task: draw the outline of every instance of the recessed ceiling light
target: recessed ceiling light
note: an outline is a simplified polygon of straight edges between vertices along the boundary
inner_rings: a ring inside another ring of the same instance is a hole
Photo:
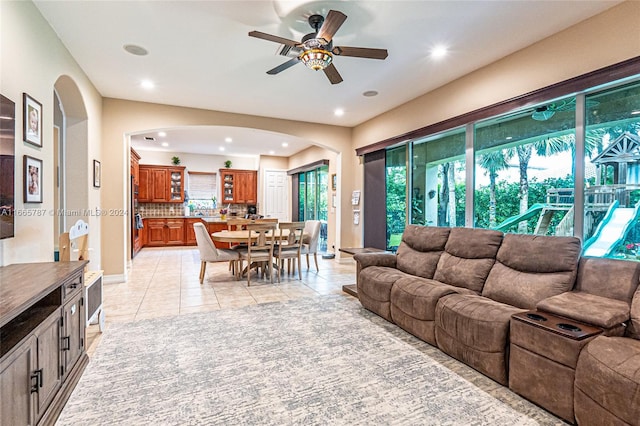
[[[435,59],[440,59],[447,55],[448,51],[446,47],[442,45],[438,45],[433,48],[431,52],[431,57]]]
[[[363,91],[363,96],[367,97],[371,97],[379,95],[378,94],[378,92],[374,90],[369,90],[364,92]]]
[[[282,147],[288,147],[288,143],[287,142],[283,142],[282,145]]]
[[[166,137],[166,132],[162,131],[160,132],[158,132],[158,136],[162,137]]]
[[[142,80],[140,84],[142,88],[148,89],[152,89],[156,86],[155,85],[151,80]]]
[[[232,142],[232,138],[231,137],[227,137],[226,139],[225,137],[225,141],[226,143],[230,143]]]
[[[344,110],[341,108],[339,108],[334,111],[334,115],[339,116],[343,116],[344,114]]]
[[[123,46],[124,50],[131,54],[138,56],[144,56],[148,54],[148,51],[144,48],[140,46],[132,44],[128,44]]]
[[[219,151],[225,151],[225,148],[223,147],[219,147]]]
[[[270,155],[274,155],[275,153],[275,151],[271,150],[269,152]]]
[[[161,145],[164,147],[168,147],[169,145],[169,143],[165,142],[164,141]]]

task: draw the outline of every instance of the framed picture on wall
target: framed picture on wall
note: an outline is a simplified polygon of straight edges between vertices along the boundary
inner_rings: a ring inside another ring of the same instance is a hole
[[[101,164],[98,160],[93,160],[93,186],[97,188],[101,187]]]
[[[26,142],[39,147],[43,147],[42,136],[42,106],[39,102],[32,98],[27,94],[23,92],[23,140]]]
[[[332,174],[331,177],[331,187],[333,191],[336,191],[337,185],[337,179],[336,174]]]
[[[43,174],[42,169],[43,165],[43,161],[26,155],[23,156],[23,173],[24,203],[42,203],[43,201],[42,187],[43,181]]]

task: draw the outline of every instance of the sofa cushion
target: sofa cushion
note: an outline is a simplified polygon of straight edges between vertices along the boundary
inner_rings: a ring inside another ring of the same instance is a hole
[[[505,234],[494,264],[485,283],[482,295],[497,301],[521,308],[533,309],[540,300],[571,290],[575,282],[580,252],[580,240],[573,237],[556,237],[514,234]]]
[[[536,305],[539,310],[546,311],[554,314],[601,327],[607,329],[611,328],[624,322],[629,319],[629,304],[619,300],[602,297],[587,293],[579,292],[567,292],[562,294],[545,299],[541,301]]]
[[[576,396],[580,390],[583,400],[585,396],[607,411],[614,414],[619,419],[630,424],[638,424],[640,417],[640,341],[622,337],[611,337],[601,336],[589,343],[581,352],[576,369],[575,385]],[[590,423],[588,418],[589,412],[576,400],[576,417],[579,423]]]
[[[396,281],[391,290],[391,315],[393,322],[405,330],[419,338],[435,346],[435,326],[434,321],[436,304],[441,297],[461,291],[470,292],[466,289],[450,286],[431,279],[416,277],[406,277]]]
[[[362,291],[375,300],[387,302],[390,300],[390,294],[392,285],[399,279],[408,276],[397,269],[377,266],[373,266],[362,270],[360,273],[360,282],[358,292]]]
[[[638,289],[635,294],[632,300],[630,312],[630,320],[626,332],[627,336],[635,339],[640,340],[640,289]]]
[[[394,268],[376,266],[372,266],[361,270],[357,284],[358,296],[359,300],[364,307],[386,319],[392,322],[390,311],[390,297],[391,289],[396,280],[407,275]]]
[[[452,294],[440,299],[436,307],[436,327],[435,331],[438,347],[446,353],[457,359],[462,361],[505,386],[507,382],[507,362],[506,355],[508,343],[510,320],[513,314],[526,311],[482,297],[474,295]]]
[[[600,296],[623,301],[630,302],[638,287],[640,276],[640,262],[634,262],[616,259],[598,258],[593,258],[585,257],[580,259],[576,285],[576,290]]]
[[[449,235],[450,228],[442,227],[431,227],[415,225],[407,225],[403,233],[401,242],[397,251],[397,268],[402,271],[412,275],[427,278],[433,278],[439,258],[443,251]]]
[[[465,228],[452,228],[443,253],[440,258],[434,275],[434,279],[454,286],[467,288],[478,293],[482,291],[486,279],[495,261],[496,255],[502,240],[503,234],[499,231]]]

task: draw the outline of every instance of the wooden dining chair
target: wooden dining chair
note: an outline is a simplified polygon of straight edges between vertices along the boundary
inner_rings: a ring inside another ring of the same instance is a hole
[[[279,224],[279,236],[274,253],[274,257],[280,271],[278,275],[278,282],[280,282],[280,274],[284,269],[284,260],[287,259],[287,273],[291,274],[291,262],[293,261],[293,271],[295,275],[296,263],[297,259],[297,266],[300,280],[302,279],[301,270],[301,254],[302,238],[305,222],[283,222]]]
[[[273,283],[273,252],[274,246],[273,242],[277,225],[276,223],[246,224],[247,232],[247,250],[240,252],[240,270],[242,270],[243,261],[247,260],[247,283],[250,287],[251,279],[251,269],[261,267],[263,275],[268,271],[270,275],[271,283]]]

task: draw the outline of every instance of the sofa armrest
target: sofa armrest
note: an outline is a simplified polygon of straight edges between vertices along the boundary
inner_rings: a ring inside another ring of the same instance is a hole
[[[353,255],[354,259],[359,263],[361,269],[371,266],[376,266],[389,267],[396,268],[396,263],[397,255],[394,253],[381,252],[383,253],[360,253]]]
[[[538,310],[549,312],[554,314],[601,327],[605,329],[609,329],[628,321],[630,317],[630,307],[628,303],[619,300],[602,297],[582,292],[567,292],[541,300],[536,306]]]

